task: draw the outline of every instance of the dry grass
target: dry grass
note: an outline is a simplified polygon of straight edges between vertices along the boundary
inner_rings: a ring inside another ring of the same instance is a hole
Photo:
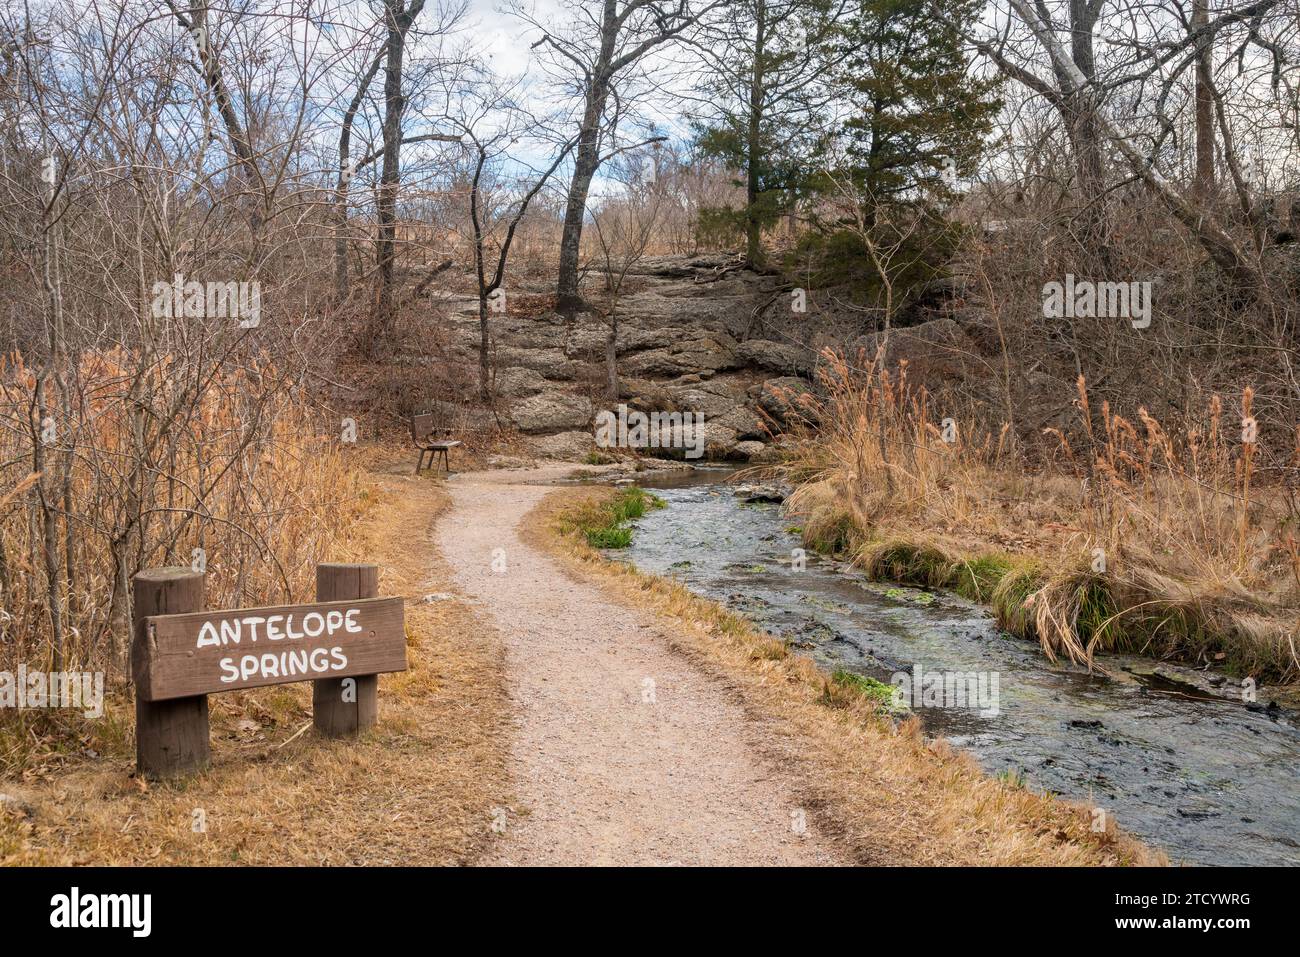
[[[184,783],[149,785],[135,776],[128,700],[114,698],[106,722],[120,730],[101,755],[69,757],[56,769],[46,765],[0,783],[26,810],[0,809],[0,861],[9,864],[451,864],[472,861],[490,835],[491,807],[505,804],[506,709],[500,645],[495,633],[458,599],[421,604],[423,594],[450,591],[434,550],[430,530],[448,501],[436,481],[382,475],[371,493],[375,505],[352,545],[332,558],[379,562],[382,594],[406,597],[410,671],[380,678],[380,725],[355,744],[320,740],[310,728],[310,686],[304,683],[212,697],[212,769]],[[206,810],[207,833],[193,831],[194,809]]]
[[[149,363],[124,350],[85,353],[69,377],[77,385],[63,390],[47,379],[44,398],[51,440],[34,449],[40,431],[32,428],[39,376],[16,355],[0,357],[0,479],[20,483],[0,498],[0,668],[22,661],[35,670],[56,660],[49,609],[57,602],[63,613],[62,667],[108,671],[110,681],[124,682],[128,625],[125,589],[134,570],[163,565],[190,565],[203,550],[208,605],[219,607],[298,600],[313,587],[315,564],[340,547],[367,503],[351,461],[352,447],[340,441],[338,421],[314,414],[306,395],[280,380],[265,363],[208,370],[164,357]],[[58,578],[52,594],[44,561],[39,495],[57,503],[54,551]],[[38,451],[45,458],[38,488],[30,474]]]
[[[1028,865],[1164,864],[1166,859],[1122,832],[1092,833],[1089,810],[991,779],[968,756],[939,741],[927,741],[914,718],[896,726],[877,710],[871,699],[831,680],[804,656],[789,653],[786,646],[715,603],[699,598],[678,584],[608,561],[586,543],[580,528],[608,520],[603,513],[615,494],[607,490],[567,489],[551,494],[525,522],[529,539],[562,559],[572,573],[597,578],[620,600],[655,610],[670,622],[677,637],[674,647],[731,689],[752,716],[763,722],[773,753],[796,766],[805,791],[798,796],[823,831],[844,845],[863,864]]]
[[[194,387],[195,369],[166,358],[145,365],[134,354],[120,350],[82,355],[64,411],[56,385],[47,382],[45,400],[55,431],[39,480],[27,474],[33,464],[31,417],[38,377],[15,355],[0,362],[0,480],[27,476],[0,498],[0,670],[15,672],[17,668],[104,672],[106,689],[119,698],[129,694],[125,664],[129,630],[128,578],[141,568],[205,561],[205,603],[214,608],[288,603],[312,598],[316,564],[352,547],[352,534],[370,502],[357,467],[357,447],[341,442],[335,424],[314,413],[304,394],[277,381],[271,368],[257,366],[210,370],[204,388]],[[110,751],[130,730],[120,715],[87,722],[74,710],[0,712],[0,774],[49,770],[77,753]],[[41,527],[40,496],[56,502],[53,551]],[[60,608],[63,644],[56,648],[51,608]],[[46,554],[54,555],[55,581],[50,583]]]
[[[1093,410],[1082,379],[1076,399],[1084,448],[1075,449],[1058,430],[1047,436],[1057,461],[1033,470],[1013,446],[1008,426],[980,432],[961,416],[937,412],[925,391],[908,387],[906,365],[892,371],[862,356],[853,367],[843,357],[827,352],[821,378],[826,396],[815,411],[822,426],[818,437],[800,443],[783,473],[799,486],[789,502],[811,546],[847,555],[874,575],[932,587],[954,587],[973,598],[992,603],[1004,627],[1040,641],[1047,654],[1090,663],[1096,651],[1125,650],[1196,662],[1217,661],[1240,674],[1281,681],[1300,680],[1300,529],[1296,496],[1283,477],[1300,464],[1300,446],[1268,449],[1277,465],[1268,484],[1260,480],[1264,434],[1292,436],[1290,427],[1258,428],[1258,442],[1243,443],[1241,420],[1252,418],[1252,394],[1247,388],[1229,415],[1221,398],[1211,396],[1202,415],[1172,431],[1139,409],[1137,426],[1104,406]]]

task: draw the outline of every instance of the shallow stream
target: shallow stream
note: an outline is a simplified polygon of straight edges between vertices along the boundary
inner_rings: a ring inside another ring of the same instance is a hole
[[[1173,861],[1199,864],[1300,865],[1300,733],[1291,714],[1267,708],[1267,697],[1247,707],[1228,678],[1221,693],[1205,692],[1179,679],[1180,669],[1162,665],[1157,676],[1149,660],[1111,656],[1098,661],[1111,678],[1046,659],[1034,644],[1001,632],[987,610],[957,596],[873,583],[842,564],[807,553],[803,570],[797,569],[800,541],[776,504],[742,504],[724,483],[726,474],[697,471],[644,479],[669,505],[639,519],[632,547],[612,554],[647,572],[675,577],[700,595],[726,603],[829,669],[841,668],[889,682],[898,672],[972,672],[985,675],[985,698],[959,706],[917,708],[927,730],[973,753],[985,769],[1112,813],[1121,826],[1167,852]],[[997,675],[996,704],[991,700],[991,675]]]

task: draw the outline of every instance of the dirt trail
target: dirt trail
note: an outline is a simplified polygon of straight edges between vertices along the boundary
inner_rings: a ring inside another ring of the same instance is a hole
[[[595,586],[572,580],[554,561],[520,539],[519,522],[549,491],[544,486],[507,483],[548,477],[546,472],[459,474],[448,483],[454,506],[440,521],[436,540],[460,587],[492,617],[507,641],[507,672],[518,725],[510,762],[518,803],[489,862],[508,865],[839,864],[841,859],[797,807],[795,781],[760,757],[761,726],[749,718],[722,685],[673,652],[653,615],[610,602]]]

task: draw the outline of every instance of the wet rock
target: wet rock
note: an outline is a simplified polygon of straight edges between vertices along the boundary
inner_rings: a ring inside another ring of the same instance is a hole
[[[636,471],[691,471],[696,467],[686,462],[654,457],[647,457],[636,460]]]
[[[733,490],[733,494],[746,503],[758,503],[762,502],[781,503],[785,501],[786,493],[782,488],[776,485],[740,485]]]

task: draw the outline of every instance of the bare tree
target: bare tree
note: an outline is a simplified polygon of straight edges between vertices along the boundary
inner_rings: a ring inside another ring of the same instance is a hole
[[[529,114],[515,103],[516,86],[483,79],[469,93],[456,98],[459,108],[447,119],[462,132],[468,152],[469,186],[467,196],[479,315],[479,392],[484,401],[491,398],[491,312],[506,308],[503,284],[511,250],[520,225],[532,203],[571,153],[577,141],[575,136],[557,144],[554,137],[547,137],[548,121]],[[555,154],[546,167],[532,168],[510,153],[527,135],[535,145],[550,144]],[[513,177],[514,185],[495,188],[491,180],[506,166],[522,165],[527,172]]]
[[[582,234],[591,184],[602,162],[616,151],[609,141],[615,136],[617,118],[625,114],[628,90],[619,90],[628,73],[655,50],[684,37],[702,17],[723,5],[721,0],[700,4],[685,0],[607,0],[569,0],[567,18],[548,17],[548,23],[560,18],[574,25],[566,32],[554,30],[517,5],[514,13],[543,32],[533,46],[550,51],[571,85],[575,82],[580,99],[577,145],[568,193],[557,280],[557,308],[571,313],[584,306],[578,289]]]
[[[620,301],[629,272],[645,257],[668,202],[667,192],[660,174],[660,144],[654,144],[645,160],[644,171],[637,155],[630,157],[633,161],[625,164],[625,174],[622,180],[623,190],[617,198],[603,204],[591,213],[598,243],[604,278],[603,284],[605,317],[609,327],[605,353],[607,392],[611,400],[617,399],[619,392],[617,357]]]

